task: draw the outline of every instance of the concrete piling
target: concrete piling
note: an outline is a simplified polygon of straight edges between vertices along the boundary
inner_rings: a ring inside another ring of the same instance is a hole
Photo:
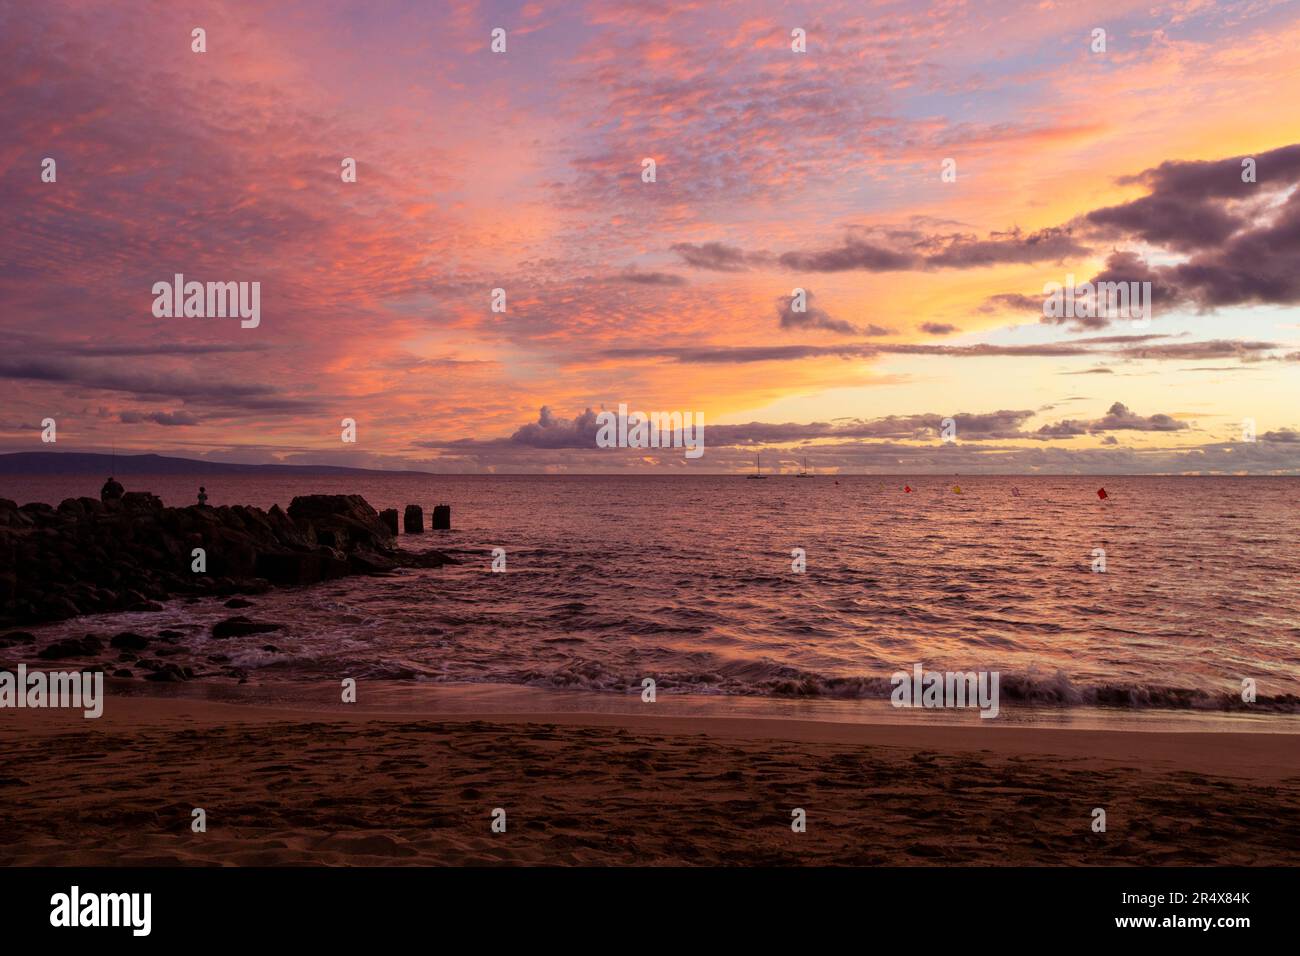
[[[424,522],[423,511],[421,507],[417,505],[412,504],[406,506],[404,516],[404,529],[406,534],[414,534],[423,533],[424,529]]]

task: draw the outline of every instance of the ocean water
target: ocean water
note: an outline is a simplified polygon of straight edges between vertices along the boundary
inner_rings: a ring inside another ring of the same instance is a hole
[[[457,477],[404,475],[365,477],[205,477],[211,504],[287,505],[297,493],[359,493],[378,508],[451,504],[454,531],[401,538],[404,547],[445,549],[462,564],[271,592],[246,611],[229,612],[218,599],[170,602],[162,613],[89,617],[36,629],[42,642],[70,634],[180,629],[196,663],[218,650],[259,682],[359,678],[503,684],[635,695],[648,675],[661,693],[837,700],[887,698],[890,674],[921,662],[927,669],[1000,672],[1003,701],[1070,707],[1239,709],[1242,678],[1255,679],[1260,697],[1252,712],[1300,712],[1300,480],[1287,478],[1114,477],[772,477]],[[0,495],[23,502],[97,493],[103,475],[0,479]],[[285,625],[279,632],[223,642],[208,639],[210,624],[234,612]],[[127,490],[151,490],[173,506],[192,502],[200,480],[158,476],[128,478]],[[492,572],[492,549],[505,549],[506,572]],[[794,548],[806,551],[806,574],[792,572]],[[1093,571],[1097,548],[1105,551],[1105,573]]]

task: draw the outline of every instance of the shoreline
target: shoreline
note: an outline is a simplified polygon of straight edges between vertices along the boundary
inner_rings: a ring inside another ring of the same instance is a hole
[[[995,731],[1079,730],[1100,732],[1295,736],[1300,740],[1300,714],[1263,709],[1254,711],[1119,705],[1001,702],[998,718],[983,720],[977,708],[893,707],[887,698],[687,693],[661,688],[653,705],[642,701],[639,693],[495,682],[360,677],[356,681],[364,696],[362,703],[347,706],[344,711],[372,716],[455,717],[486,715],[515,718],[531,714],[580,714],[609,717],[788,721],[863,727],[960,728]],[[155,681],[111,676],[114,664],[93,659],[42,660],[28,655],[8,663],[0,655],[0,673],[25,665],[27,672],[103,672],[104,699],[114,702],[151,698],[219,702],[248,707],[339,715],[340,684],[314,676],[292,677],[262,675],[236,682],[209,674],[182,681]],[[0,714],[24,708],[0,703]]]
[[[1253,727],[1229,730],[1200,727],[1140,729],[1122,724],[1051,725],[1039,722],[955,721],[952,713],[897,712],[885,705],[890,720],[832,719],[799,701],[784,714],[764,700],[660,696],[656,704],[641,704],[638,697],[474,684],[416,684],[399,681],[359,681],[358,703],[342,704],[336,683],[290,682],[235,685],[210,683],[154,684],[109,680],[102,717],[87,720],[78,709],[0,709],[0,741],[15,714],[24,714],[22,732],[31,735],[161,726],[187,721],[201,726],[322,722],[343,724],[424,721],[458,724],[479,721],[509,724],[547,724],[632,730],[678,736],[694,734],[745,739],[909,748],[1124,761],[1144,760],[1201,772],[1263,780],[1300,780],[1300,717],[1290,729],[1259,732]]]
[[[1063,865],[1300,865],[1300,739],[1297,735],[842,723],[792,719],[567,711],[497,712],[416,707],[400,693],[362,684],[363,704],[347,705],[272,696],[213,699],[191,694],[193,684],[110,698],[102,718],[86,721],[78,711],[0,711],[0,743],[9,758],[0,780],[0,863],[12,865]],[[508,832],[491,833],[491,813],[498,807],[508,812]],[[794,808],[806,810],[807,832],[791,832]],[[208,830],[191,832],[192,809],[204,809]],[[1097,807],[1107,812],[1107,833],[1090,828]]]

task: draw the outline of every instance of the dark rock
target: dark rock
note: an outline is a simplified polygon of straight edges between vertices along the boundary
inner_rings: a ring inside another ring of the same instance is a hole
[[[377,553],[359,550],[350,554],[348,558],[349,566],[354,573],[367,574],[378,574],[392,571],[399,566],[396,560]]]
[[[346,549],[348,545],[364,545],[372,547],[391,547],[393,537],[372,507],[360,495],[311,495],[295,497],[288,508],[288,515],[300,528],[310,525],[318,535],[321,531],[334,532],[335,546]],[[341,534],[345,540],[338,540]]]
[[[433,568],[451,564],[459,564],[457,560],[446,554],[438,551],[415,552],[400,552],[397,561],[399,567],[414,567]]]
[[[256,622],[242,616],[236,616],[214,624],[212,631],[212,638],[221,639],[275,631],[282,629],[282,625],[272,623]]]
[[[224,603],[224,607],[231,609],[241,609],[253,606],[254,603],[241,598],[232,598]]]
[[[201,597],[259,594],[279,585],[308,585],[350,574],[383,574],[401,566],[433,567],[453,560],[437,553],[410,555],[395,548],[396,512],[392,509],[382,518],[358,495],[314,495],[295,497],[287,512],[275,505],[267,511],[243,506],[165,508],[157,497],[147,492],[132,492],[103,502],[89,497],[65,499],[57,509],[39,502],[19,506],[7,499],[0,499],[0,629],[94,613],[128,610],[157,613],[163,602],[176,598],[195,604]],[[203,548],[207,559],[204,574],[192,571],[192,549]],[[413,505],[409,525],[422,531],[423,513]],[[18,643],[18,638],[0,638],[0,645]],[[249,606],[230,601],[231,610]]]
[[[140,492],[126,492],[122,497],[123,511],[159,511],[164,508],[161,499],[151,493],[142,491]]]
[[[381,520],[394,537],[398,534],[399,528],[399,518],[397,509],[386,509],[379,514]]]
[[[268,644],[269,645],[263,645],[262,650],[266,652],[273,653],[279,653],[279,650],[276,646]]]
[[[166,641],[174,641],[184,636],[183,632],[167,629],[163,629],[158,634],[159,638]]]
[[[75,657],[85,656],[88,652],[82,641],[74,638],[69,638],[57,642],[42,649],[36,656],[41,660],[58,660]]]
[[[121,632],[111,638],[110,645],[115,648],[127,650],[140,650],[148,647],[150,642],[148,638],[133,632]]]
[[[121,668],[113,671],[112,676],[119,678],[129,678],[133,676],[133,672],[129,669]]]
[[[304,585],[316,583],[323,579],[323,564],[321,556],[318,552],[283,552],[260,554],[257,561],[257,573],[276,584],[289,585]]]
[[[82,612],[75,603],[66,597],[59,596],[47,599],[44,609],[51,619],[66,619],[79,616]]]
[[[318,551],[321,561],[321,579],[332,579],[347,576],[351,571],[347,555],[337,549],[329,548],[322,548]]]
[[[161,665],[146,676],[145,680],[157,682],[185,682],[187,678],[184,670],[176,664],[168,663]]]
[[[85,513],[85,508],[79,499],[69,498],[61,502],[57,510],[62,513],[69,514],[77,518],[84,517]]]

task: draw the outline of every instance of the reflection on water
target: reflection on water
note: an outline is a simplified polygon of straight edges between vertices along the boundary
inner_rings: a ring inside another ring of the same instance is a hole
[[[39,630],[41,642],[65,634],[175,628],[200,670],[216,649],[258,683],[351,677],[459,684],[467,682],[596,693],[592,700],[637,702],[643,677],[655,678],[660,699],[761,698],[790,712],[815,707],[821,719],[888,718],[889,675],[919,662],[932,669],[1000,671],[1004,720],[1071,720],[1062,705],[1116,705],[1128,720],[1166,721],[1175,709],[1218,713],[1239,708],[1241,678],[1256,679],[1260,702],[1251,712],[1300,710],[1300,548],[1296,548],[1296,478],[1009,478],[961,476],[958,496],[950,478],[904,476],[750,482],[730,477],[208,477],[202,479],[214,503],[282,504],[305,492],[360,492],[377,508],[451,503],[454,531],[403,539],[405,546],[444,548],[463,564],[378,578],[356,578],[256,597],[248,615],[285,625],[274,634],[217,643],[207,636],[212,623],[231,614],[218,600],[169,604],[163,613],[84,618]],[[23,501],[92,493],[104,476],[2,480],[0,494]],[[192,502],[198,479],[129,478],[127,488],[153,490],[170,505]],[[806,549],[807,573],[791,572],[793,548]],[[491,551],[506,550],[507,572],[491,573]],[[1094,573],[1095,548],[1105,550],[1106,573]]]

